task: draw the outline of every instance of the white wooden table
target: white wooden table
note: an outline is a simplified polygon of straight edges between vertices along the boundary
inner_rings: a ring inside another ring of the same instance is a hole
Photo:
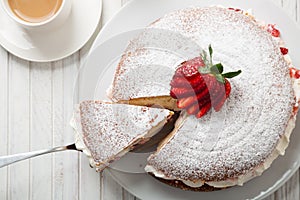
[[[48,148],[74,142],[74,134],[69,125],[73,107],[73,92],[74,82],[80,65],[85,58],[96,35],[78,52],[62,60],[56,62],[42,63],[29,62],[16,57],[0,47],[0,155],[4,155]],[[86,157],[76,152],[63,152],[44,156],[25,161],[0,169],[0,200],[72,200],[92,200],[96,199],[107,200],[121,200],[138,199],[129,193],[113,180],[104,174],[98,174],[89,167]],[[299,200],[299,169],[294,176],[282,187],[266,199],[291,200]],[[98,30],[125,4],[128,0],[104,0],[102,18]],[[272,0],[289,14],[291,18],[300,24],[300,0]]]

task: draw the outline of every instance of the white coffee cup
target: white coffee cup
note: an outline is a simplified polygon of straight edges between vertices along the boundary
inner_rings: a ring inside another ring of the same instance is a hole
[[[64,24],[63,23],[68,17],[71,11],[72,0],[62,0],[62,2],[60,6],[54,15],[47,19],[43,21],[39,22],[29,22],[22,19],[15,14],[9,4],[8,0],[0,0],[2,5],[2,6],[10,18],[18,24],[27,29],[48,30],[56,28],[60,25]]]

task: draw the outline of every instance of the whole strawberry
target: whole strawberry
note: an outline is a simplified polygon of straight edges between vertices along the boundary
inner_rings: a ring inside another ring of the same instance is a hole
[[[177,107],[181,109],[185,109],[189,114],[194,115],[199,118],[206,114],[212,107],[218,112],[222,107],[225,101],[229,96],[231,89],[230,82],[226,79],[232,78],[240,74],[241,70],[235,72],[223,73],[223,66],[221,63],[215,64],[212,63],[212,58],[213,50],[210,44],[209,49],[209,59],[205,51],[203,51],[200,57],[193,58],[180,64],[174,75],[170,84],[171,88],[170,94],[173,98],[177,99]]]

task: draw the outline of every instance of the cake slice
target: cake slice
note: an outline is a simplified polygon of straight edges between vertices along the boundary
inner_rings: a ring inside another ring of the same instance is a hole
[[[135,145],[146,142],[159,131],[173,114],[170,110],[140,106],[135,106],[123,104],[115,104],[99,101],[82,101],[80,104],[75,114],[72,126],[74,127],[78,134],[78,139],[76,143],[76,147],[83,150],[83,152],[87,154],[90,159],[91,166],[96,168],[96,171],[101,171],[112,162],[118,159],[134,148]]]

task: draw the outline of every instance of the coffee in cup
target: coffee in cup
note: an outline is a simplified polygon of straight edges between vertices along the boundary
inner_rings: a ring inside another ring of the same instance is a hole
[[[16,16],[22,20],[33,23],[36,23],[44,21],[51,18],[59,9],[62,4],[62,0],[8,0],[8,3],[11,9]]]
[[[10,18],[25,28],[31,29],[48,30],[56,28],[64,22],[68,16],[70,12],[72,3],[73,0],[0,0],[3,7],[6,12]]]

